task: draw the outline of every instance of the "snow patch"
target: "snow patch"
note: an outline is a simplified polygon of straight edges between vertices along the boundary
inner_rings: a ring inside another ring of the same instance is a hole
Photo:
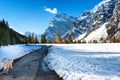
[[[101,27],[94,31],[89,34],[85,39],[86,42],[90,42],[91,40],[94,41],[92,40],[97,40],[97,43],[98,41],[99,43],[101,38],[106,39],[108,35],[107,33],[106,26],[107,22],[105,23],[101,26]]]
[[[73,41],[81,40],[81,39],[85,37],[86,33],[86,32],[82,34],[74,40]]]

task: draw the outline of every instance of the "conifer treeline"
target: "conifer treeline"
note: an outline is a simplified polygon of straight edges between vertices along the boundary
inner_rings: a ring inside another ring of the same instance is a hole
[[[32,32],[32,35],[28,35],[30,36],[24,38],[20,38],[21,43],[26,44],[30,44],[28,43],[34,44],[39,43],[39,39],[38,41],[37,36],[36,38]]]
[[[63,39],[62,39],[60,34],[58,33],[57,32],[55,38],[52,39],[52,41],[47,40],[45,35],[41,35],[41,41],[39,42],[44,43],[56,43],[60,44],[65,43],[73,43],[71,36],[67,37],[69,38]]]
[[[1,20],[0,21],[0,46],[3,45],[13,44],[17,44],[21,43],[20,38],[23,38],[26,37],[18,33],[10,28],[9,29],[9,25],[8,22],[3,19]]]

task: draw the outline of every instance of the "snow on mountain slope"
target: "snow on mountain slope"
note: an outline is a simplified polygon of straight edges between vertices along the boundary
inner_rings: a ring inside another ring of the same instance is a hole
[[[91,11],[84,11],[82,15],[73,23],[73,27],[70,33],[69,33],[72,37],[74,40],[76,38],[83,33],[88,29],[88,25],[90,22],[92,18],[93,14]]]
[[[65,44],[58,45],[54,45],[49,49],[49,53],[48,54],[44,59],[48,66],[51,70],[55,70],[56,73],[65,80],[120,80],[120,50],[119,48],[120,44],[110,44],[104,43],[106,44],[75,44],[63,45]]]
[[[86,32],[86,35],[85,36],[89,35],[91,32],[99,28],[100,27],[110,19],[113,13],[113,12],[115,5],[115,0],[104,0],[101,2],[92,9],[88,11],[85,11],[78,19],[74,24],[74,26],[72,32],[74,29],[74,32],[72,33],[75,39],[76,38],[80,36],[80,35]]]
[[[93,7],[93,11],[96,11],[92,18],[92,20],[90,22],[89,27],[89,31],[92,32],[94,30],[98,29],[100,27],[110,19],[113,14],[113,12],[115,5],[115,0],[104,0],[94,8]],[[88,33],[89,33],[89,32],[88,31]]]
[[[86,34],[86,32],[80,35],[80,36],[73,40],[74,41],[80,40],[84,38]]]
[[[67,32],[72,29],[73,25],[73,22],[77,19],[75,17],[69,16],[63,13],[64,14],[57,14],[51,21],[49,26],[44,33],[47,39],[51,41],[52,39],[56,37],[56,33],[58,33],[62,36],[64,37],[61,38],[64,38],[66,31]],[[64,35],[64,36],[63,36],[63,35]]]
[[[100,42],[101,38],[102,39],[106,40],[107,36],[108,36],[106,28],[106,24],[108,23],[104,23],[101,27],[96,30],[91,32],[84,40],[87,42],[89,42],[95,40],[98,42]]]

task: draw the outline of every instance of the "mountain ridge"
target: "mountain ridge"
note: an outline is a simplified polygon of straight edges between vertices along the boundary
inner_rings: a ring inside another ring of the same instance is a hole
[[[65,37],[65,33],[68,32],[70,31],[68,30],[71,30],[73,26],[73,23],[76,19],[76,17],[70,16],[66,15],[68,14],[63,13],[61,14],[57,14],[51,21],[48,27],[45,31],[44,34],[46,36],[47,40],[51,41],[52,39],[56,38],[56,34],[59,33],[61,36],[63,40]]]
[[[55,38],[57,32],[60,33],[62,39],[65,39],[69,37],[67,36],[72,36],[70,37],[74,40],[82,40],[84,39],[90,34],[94,31],[98,29],[103,26],[105,26],[104,24],[110,19],[113,14],[113,11],[115,6],[116,0],[104,0],[99,3],[100,4],[95,5],[95,7],[93,9],[87,10],[84,11],[83,14],[79,15],[81,16],[75,19],[73,19],[74,17],[71,18],[69,17],[65,14],[57,14],[51,21],[49,26],[44,33],[46,37],[49,40],[53,40],[51,39]],[[65,31],[65,27],[66,28],[65,25],[69,26]],[[82,37],[78,37],[80,36],[82,35],[82,36]],[[91,40],[89,39],[90,40],[86,42],[88,42]],[[82,33],[83,34],[85,35],[83,36]],[[61,22],[62,20],[62,24]],[[104,38],[106,38],[105,36]],[[69,20],[70,19],[72,20]]]
[[[97,32],[92,35],[91,37],[95,36],[94,37],[94,38],[90,38],[90,36],[88,40],[88,37],[89,35],[98,29],[100,29],[100,27],[104,26],[103,28],[105,28],[105,26],[104,24],[109,21],[110,18],[112,17],[114,8],[115,8],[116,0],[104,0],[98,4],[98,10],[97,8],[97,4],[94,9],[93,7],[93,11],[95,8],[95,12],[96,11],[91,20],[89,23],[90,24],[87,24],[88,27],[85,32],[86,32],[84,36],[82,37],[80,37],[82,35],[78,36],[78,38],[75,39],[78,40],[84,40],[88,42],[93,42],[93,40],[96,40],[98,42],[100,42],[100,39],[104,37],[101,36],[101,38],[98,33]],[[99,36],[99,41],[98,38],[95,38],[96,34],[97,35]],[[106,39],[107,39],[107,35],[106,37],[103,38]],[[100,35],[103,35],[101,32]],[[104,30],[106,29],[102,29]],[[107,34],[107,31],[106,32]]]

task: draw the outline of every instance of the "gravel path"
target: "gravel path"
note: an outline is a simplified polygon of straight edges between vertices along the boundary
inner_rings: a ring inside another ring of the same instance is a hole
[[[42,46],[42,48],[33,52],[30,53],[18,59],[16,59],[13,65],[13,67],[14,69],[10,71],[8,75],[0,75],[0,80],[59,80],[58,76],[52,71],[50,71],[44,63],[45,62],[42,62],[43,59],[46,54],[47,56],[48,48],[47,46]]]

